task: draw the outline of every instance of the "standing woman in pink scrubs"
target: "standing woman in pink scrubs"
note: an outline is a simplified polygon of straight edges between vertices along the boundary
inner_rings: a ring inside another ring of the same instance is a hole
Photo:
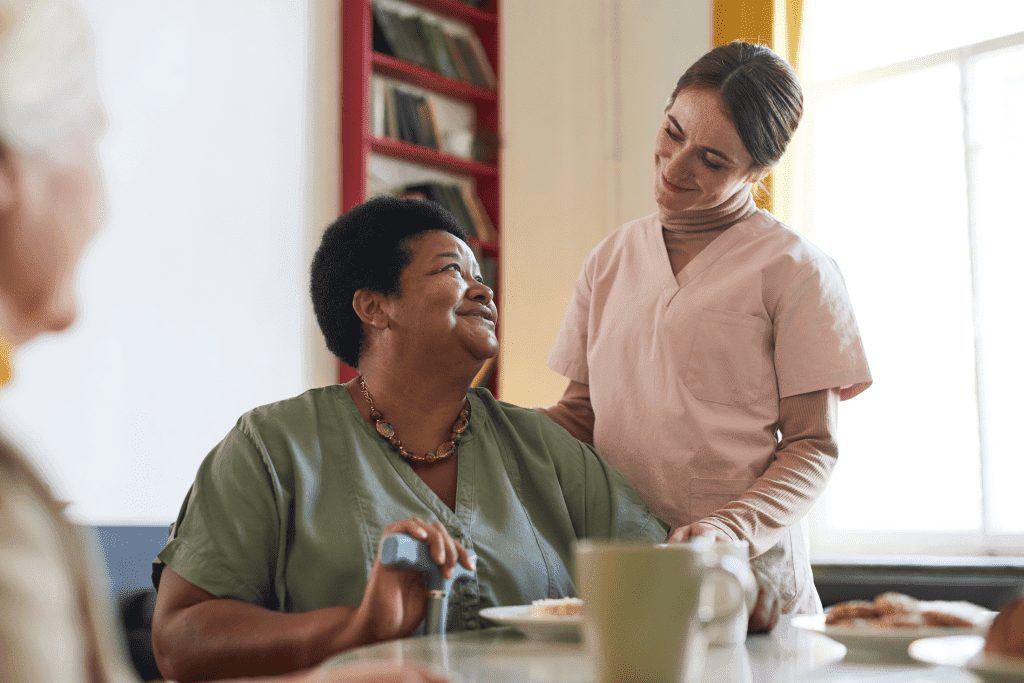
[[[560,403],[542,410],[580,439],[590,443],[629,480],[659,517],[671,525],[670,542],[710,533],[721,539],[749,541],[754,570],[778,590],[783,614],[821,612],[800,521],[824,489],[838,456],[836,433],[838,403],[865,390],[872,382],[847,290],[836,264],[813,244],[754,203],[751,190],[780,159],[802,115],[802,91],[790,66],[767,47],[737,42],[714,49],[688,68],[672,92],[654,147],[656,213],[622,225],[598,245],[585,260],[548,365],[571,381]]]

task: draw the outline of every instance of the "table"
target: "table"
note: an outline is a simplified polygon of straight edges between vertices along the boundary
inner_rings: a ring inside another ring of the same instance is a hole
[[[583,645],[577,642],[548,642],[529,639],[509,627],[396,640],[355,649],[332,658],[323,665],[333,667],[360,661],[419,662],[449,676],[454,683],[592,683],[594,674]],[[851,660],[843,646],[823,636],[796,629],[784,617],[770,634],[748,636],[745,645],[709,647],[703,683],[787,683],[791,682],[832,683],[852,681],[868,681],[880,683],[977,683],[979,679],[959,668],[920,665],[910,662],[890,664]]]

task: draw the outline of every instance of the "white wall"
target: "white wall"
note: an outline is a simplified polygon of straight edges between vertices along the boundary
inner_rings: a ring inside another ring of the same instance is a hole
[[[503,183],[503,273],[501,398],[522,405],[546,405],[558,400],[568,381],[546,368],[546,361],[584,258],[599,241],[621,223],[653,212],[653,143],[666,99],[684,69],[711,47],[711,7],[707,0],[561,0],[553,2],[503,2],[504,41],[503,92],[505,141]]]
[[[336,71],[324,76],[324,59],[336,65],[336,3],[234,0],[82,0],[96,30],[100,83],[111,124],[102,151],[109,206],[105,228],[85,258],[80,278],[81,318],[69,334],[37,341],[18,353],[13,383],[0,395],[0,417],[5,429],[39,462],[60,496],[72,501],[71,516],[90,523],[165,523],[173,519],[201,459],[224,435],[242,412],[256,405],[295,394],[323,379],[322,343],[310,334],[305,273],[315,232],[334,216],[337,205],[337,155],[309,155],[318,134],[336,149]]]

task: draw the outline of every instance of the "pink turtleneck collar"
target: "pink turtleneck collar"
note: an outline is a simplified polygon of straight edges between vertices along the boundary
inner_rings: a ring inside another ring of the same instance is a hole
[[[671,211],[659,206],[658,217],[665,232],[700,232],[717,229],[724,229],[752,215],[758,209],[749,188],[744,188],[718,206],[708,209]]]

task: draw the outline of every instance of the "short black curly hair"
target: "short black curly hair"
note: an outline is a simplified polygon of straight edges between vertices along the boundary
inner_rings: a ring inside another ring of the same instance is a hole
[[[355,291],[362,289],[390,296],[401,296],[401,273],[412,260],[411,238],[422,233],[438,230],[447,232],[467,242],[466,232],[451,213],[435,202],[420,199],[379,196],[360,204],[341,216],[326,229],[311,264],[310,291],[315,314],[329,350],[350,366],[357,367],[365,336],[361,320],[352,308]]]

